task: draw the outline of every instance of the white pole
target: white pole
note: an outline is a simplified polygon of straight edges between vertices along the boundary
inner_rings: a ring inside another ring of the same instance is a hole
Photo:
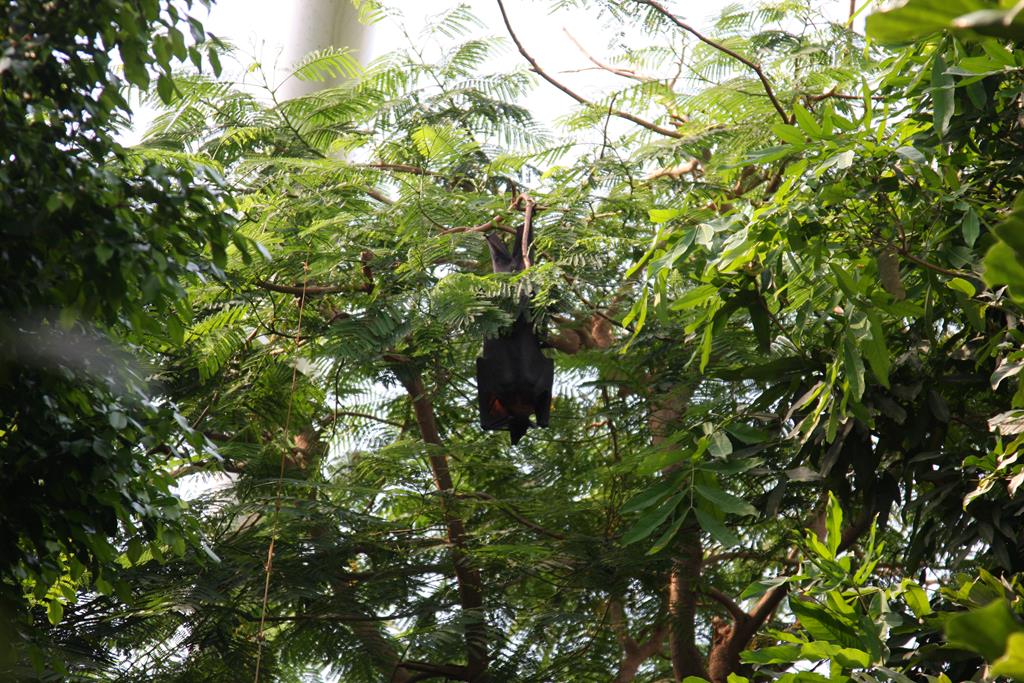
[[[331,47],[350,49],[358,60],[365,64],[369,56],[371,28],[359,22],[357,10],[351,0],[292,0],[290,24],[279,67],[284,70],[284,77],[291,73],[291,68],[311,52]],[[280,96],[284,99],[299,97],[321,89],[338,85],[342,79],[331,81],[302,81],[296,78],[290,78],[282,85]]]

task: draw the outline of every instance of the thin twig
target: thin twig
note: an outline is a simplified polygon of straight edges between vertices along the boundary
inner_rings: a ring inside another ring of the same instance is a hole
[[[372,283],[366,283],[362,285],[329,285],[317,286],[311,285],[307,287],[298,286],[280,285],[264,280],[257,280],[255,284],[260,288],[279,293],[290,294],[298,296],[311,296],[344,293],[364,292],[368,293],[372,291],[373,287]]]
[[[338,418],[344,416],[356,417],[373,420],[385,424],[401,429],[404,425],[401,423],[377,416],[372,414],[355,411],[339,410],[335,410],[332,415],[327,418],[331,421],[334,421]]]
[[[591,55],[586,50],[574,37],[567,29],[563,27],[563,31],[570,40],[590,62],[600,69],[607,71],[613,74],[645,83],[654,81],[654,78],[638,74],[631,69],[621,69],[601,62]]]
[[[761,65],[743,56],[726,46],[707,37],[688,24],[678,18],[656,0],[634,0],[638,3],[649,6],[683,30],[689,33],[702,42],[717,50],[735,59],[755,72],[771,102],[784,122],[788,124],[790,120],[781,103],[775,94],[770,82],[762,69]]]
[[[500,510],[513,519],[533,530],[541,534],[556,540],[565,540],[566,536],[562,533],[550,530],[531,520],[516,510],[513,506],[483,492],[468,492],[464,493],[455,494],[455,498],[463,498],[476,499],[497,504]]]
[[[509,34],[521,55],[525,58],[535,72],[542,78],[581,104],[588,106],[596,106],[593,102],[581,96],[545,72],[525,48],[512,28],[504,6],[503,0],[496,0],[503,18],[504,23]],[[684,137],[677,131],[665,128],[626,112],[615,110],[612,114],[641,126],[659,134],[674,138]]]
[[[491,230],[500,230],[511,234],[515,234],[515,230],[501,224],[503,220],[502,215],[494,215],[491,219],[477,226],[463,226],[446,229],[441,231],[438,235],[444,235],[460,233],[468,233],[487,232]]]

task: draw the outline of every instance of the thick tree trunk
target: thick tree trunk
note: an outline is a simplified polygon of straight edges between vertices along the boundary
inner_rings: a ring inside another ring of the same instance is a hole
[[[703,550],[699,527],[691,514],[670,546],[673,558],[668,580],[667,592],[669,620],[669,644],[674,677],[679,681],[688,676],[706,677],[702,654],[696,644],[696,623],[697,591],[700,581]],[[690,396],[690,387],[678,385],[672,391],[652,398],[652,409],[649,420],[653,446],[657,446],[663,443],[685,410]],[[676,470],[675,465],[664,469],[663,474],[668,475]]]
[[[696,644],[696,616],[698,583],[700,578],[703,550],[700,535],[700,530],[692,516],[684,525],[673,543],[675,553],[669,578],[668,595],[670,619],[670,649],[673,673],[677,681],[689,676],[706,677],[702,655]]]

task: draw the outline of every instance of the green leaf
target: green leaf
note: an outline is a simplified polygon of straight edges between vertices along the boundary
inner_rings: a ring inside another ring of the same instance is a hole
[[[714,325],[710,324],[704,326],[704,333],[701,337],[700,344],[700,370],[702,374],[708,366],[708,363],[711,359],[711,343],[714,338]]]
[[[622,545],[629,545],[647,537],[672,514],[686,495],[686,491],[681,491],[641,517],[630,529],[623,534],[621,541]]]
[[[804,145],[806,140],[803,134],[800,130],[793,126],[784,124],[774,124],[771,129],[780,139],[787,143],[795,145]]]
[[[872,39],[883,44],[907,43],[944,29],[950,28],[954,18],[985,7],[980,0],[908,0],[885,11],[872,13],[866,19],[866,34]]]
[[[1018,680],[1024,680],[1024,633],[1013,633],[1008,637],[1004,654],[992,663],[991,676],[1004,676]]]
[[[689,510],[685,510],[668,528],[655,542],[646,554],[651,555],[657,554],[667,546],[676,535],[688,516]]]
[[[865,389],[864,376],[864,367],[862,359],[858,351],[851,332],[847,330],[847,334],[844,336],[843,347],[844,359],[843,364],[845,376],[849,384],[850,392],[854,399],[858,401],[862,398]]]
[[[718,288],[712,285],[700,285],[686,292],[675,301],[670,308],[673,310],[684,310],[702,305],[713,297],[717,296]]]
[[[846,647],[870,651],[871,647],[865,647],[861,636],[850,622],[815,602],[795,596],[790,596],[789,601],[790,608],[800,621],[801,626],[815,639],[831,642]]]
[[[729,513],[743,516],[750,515],[757,516],[757,509],[741,498],[716,487],[709,486],[705,484],[694,484],[695,491],[703,498],[724,513]]]
[[[742,422],[732,422],[725,427],[726,431],[732,436],[736,438],[744,444],[750,445],[762,443],[769,440],[772,436],[767,431],[748,425]]]
[[[747,650],[740,653],[740,658],[742,662],[753,664],[763,664],[761,665],[792,663],[801,659],[802,649],[800,645],[780,645],[760,648],[756,650]]]
[[[832,557],[835,557],[841,543],[842,537],[842,529],[843,511],[838,501],[830,490],[826,511],[826,541]]]
[[[716,431],[709,437],[708,451],[710,455],[716,458],[723,459],[727,457],[733,452],[732,443],[726,434],[721,431]]]
[[[926,593],[920,586],[915,583],[906,581],[903,590],[903,597],[907,604],[915,615],[919,618],[926,616],[934,612],[931,606]]]
[[[927,159],[923,153],[914,147],[910,146],[902,146],[894,150],[896,154],[901,157],[916,164],[924,165],[927,164]]]
[[[1004,654],[1009,636],[1015,633],[1024,632],[1024,628],[1018,623],[1005,600],[999,598],[982,607],[953,616],[946,621],[945,634],[948,643],[952,646],[981,654],[987,661],[994,662]]]
[[[794,105],[794,114],[796,122],[810,137],[818,139],[823,138],[823,132],[820,126],[811,113],[797,101]]]
[[[944,138],[948,132],[950,122],[954,113],[955,104],[954,97],[954,81],[952,77],[946,74],[947,65],[941,54],[937,52],[933,59],[931,82],[932,87],[931,92],[933,108],[933,125],[940,138]]]
[[[684,212],[680,209],[649,209],[648,214],[651,222],[657,224],[663,224],[675,218]]]
[[[159,97],[165,104],[169,104],[172,102],[174,95],[174,81],[166,74],[160,74],[157,80],[157,89]]]
[[[965,242],[968,246],[973,247],[980,233],[980,223],[979,218],[976,212],[973,208],[969,208],[965,213],[961,226],[962,232]]]
[[[734,533],[712,514],[696,507],[694,511],[701,528],[708,533],[725,548],[730,548],[740,545],[741,542],[738,536]]]
[[[890,354],[882,325],[881,319],[873,309],[868,314],[870,336],[861,342],[861,350],[874,376],[886,388],[890,388],[889,375],[889,370],[891,366]]]
[[[970,282],[962,278],[956,277],[946,282],[946,286],[954,291],[958,291],[964,294],[968,297],[974,297],[978,293],[974,285]]]
[[[1024,38],[1024,20],[1022,20],[1021,13],[1012,8],[1006,11],[986,8],[974,11],[958,17],[951,22],[951,27],[957,30],[1019,41]]]
[[[49,599],[47,610],[47,618],[50,623],[55,626],[63,620],[64,610],[62,603],[56,598]]]
[[[990,248],[984,259],[984,265],[983,280],[990,286],[1008,285],[1011,293],[1015,299],[1020,300],[1024,299],[1024,263],[1012,247],[1005,242],[999,240]]]
[[[635,512],[653,505],[662,499],[663,497],[676,490],[679,485],[678,481],[675,477],[671,477],[652,486],[638,493],[623,505],[621,512],[624,514]]]

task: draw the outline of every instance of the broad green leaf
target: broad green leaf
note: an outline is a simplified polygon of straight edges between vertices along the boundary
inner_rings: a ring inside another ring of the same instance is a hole
[[[174,83],[170,76],[166,74],[160,74],[157,80],[157,88],[160,99],[166,104],[168,104],[172,102],[174,95]]]
[[[802,130],[807,133],[810,137],[818,139],[823,138],[823,132],[821,127],[812,114],[800,103],[794,103],[793,111],[796,122]]]
[[[726,434],[721,431],[717,431],[710,435],[708,449],[709,454],[713,457],[721,459],[727,457],[733,452],[732,443]]]
[[[707,532],[718,542],[724,547],[729,548],[740,545],[741,541],[734,533],[712,514],[696,507],[694,511],[702,529]]]
[[[991,247],[985,257],[983,277],[986,283],[993,288],[1002,285],[1008,285],[1011,295],[1017,300],[1024,300],[1024,261],[1006,242],[998,241]]]
[[[971,12],[958,17],[951,22],[951,27],[954,29],[982,35],[991,36],[1019,41],[1024,39],[1024,20],[1014,6],[1008,10],[982,9]]]
[[[801,659],[802,649],[800,645],[780,645],[776,646],[765,647],[754,650],[747,650],[740,653],[740,658],[742,662],[753,664],[779,664],[796,662]]]
[[[108,415],[108,420],[110,424],[114,429],[119,430],[126,428],[128,423],[126,415],[122,411],[113,410]]]
[[[843,646],[868,651],[872,651],[871,647],[866,646],[866,639],[870,638],[869,634],[860,634],[852,623],[813,601],[791,595],[789,599],[790,608],[800,621],[801,626],[815,639],[831,642]]]
[[[895,153],[901,157],[916,164],[924,165],[927,164],[927,159],[923,153],[914,147],[910,146],[901,146],[895,150]]]
[[[684,212],[680,209],[649,209],[648,211],[650,222],[657,224],[663,224],[675,218]]]
[[[832,557],[835,557],[840,545],[842,537],[842,531],[843,511],[838,501],[830,490],[826,511],[826,540]]]
[[[647,552],[647,555],[653,555],[658,553],[666,547],[675,537],[681,527],[688,517],[689,510],[684,510],[662,535],[655,542]]]
[[[800,130],[793,126],[784,124],[774,124],[771,129],[780,139],[787,143],[794,145],[804,145],[806,142],[804,135]]]
[[[732,422],[725,427],[726,431],[744,444],[755,444],[762,443],[769,440],[772,436],[767,431],[751,426],[743,422]]]
[[[951,289],[962,293],[969,297],[973,297],[977,295],[978,292],[973,284],[962,278],[956,277],[946,281],[946,286]]]
[[[757,515],[757,509],[744,500],[719,488],[703,484],[694,484],[694,489],[699,495],[718,509],[725,513],[737,514],[742,516],[749,515]]]
[[[969,208],[965,213],[962,223],[962,234],[967,245],[973,247],[980,233],[980,223],[979,218],[976,212],[973,208]]]
[[[933,59],[931,82],[932,87],[931,92],[933,108],[933,125],[940,138],[944,138],[948,132],[950,122],[954,113],[955,102],[954,97],[954,81],[952,77],[946,74],[947,65],[941,54],[937,52]]]
[[[1000,598],[992,601],[986,606],[955,615],[946,621],[945,634],[947,642],[952,646],[981,654],[988,662],[993,662],[1002,657],[1007,648],[1007,642],[1010,635],[1024,631],[1010,610],[1004,599]]]
[[[702,305],[713,297],[717,296],[718,288],[712,285],[700,285],[688,291],[674,301],[670,308],[673,310],[684,310]]]
[[[1024,633],[1017,632],[1010,635],[1007,640],[1005,653],[992,663],[991,675],[996,676],[1003,676],[1018,680],[1024,680]]]
[[[62,621],[64,613],[64,606],[56,597],[49,600],[47,608],[47,617],[50,624],[55,626]]]
[[[874,377],[886,388],[890,388],[889,375],[889,370],[891,366],[890,354],[880,316],[873,309],[868,314],[870,336],[861,342],[861,349]]]
[[[854,399],[858,401],[862,398],[865,389],[864,376],[864,367],[863,362],[851,333],[848,331],[844,337],[843,346],[844,359],[843,364],[845,375],[850,387],[850,392]]]
[[[673,513],[683,499],[687,492],[681,491],[662,503],[661,505],[646,513],[627,531],[623,535],[621,541],[622,545],[629,545],[647,537]]]
[[[801,645],[801,659],[816,660],[830,659],[845,668],[868,668],[871,663],[870,655],[865,651],[854,648],[844,648],[826,641],[817,640]]]
[[[640,510],[650,506],[656,503],[671,492],[675,491],[679,484],[678,480],[673,476],[638,493],[623,505],[621,512],[626,514]]]
[[[906,581],[903,590],[903,597],[907,604],[915,615],[920,618],[930,614],[934,611],[931,606],[926,593],[920,586],[915,583]]]
[[[883,44],[907,43],[935,32],[949,28],[957,17],[986,7],[980,0],[907,0],[884,11],[871,13],[866,19],[866,34],[872,39]]]
[[[709,324],[705,326],[701,342],[700,351],[700,361],[699,370],[702,374],[707,366],[710,359],[713,337],[713,325]]]

